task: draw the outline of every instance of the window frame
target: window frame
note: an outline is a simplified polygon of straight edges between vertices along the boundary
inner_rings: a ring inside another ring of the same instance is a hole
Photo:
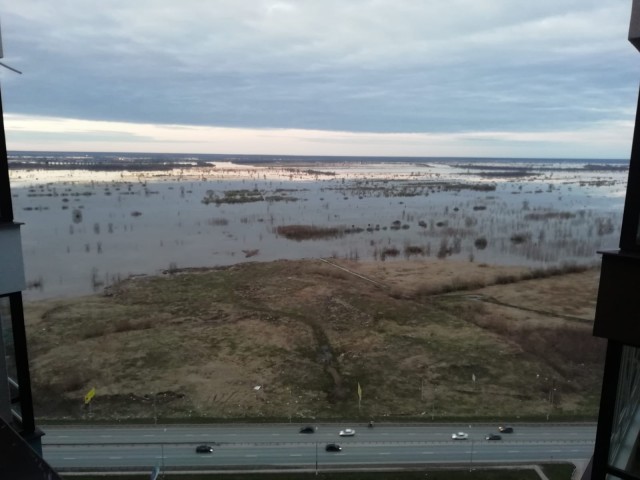
[[[2,104],[2,98],[0,93],[0,223],[6,223],[13,222],[14,218],[12,205],[12,201],[9,178],[8,151],[7,153],[6,142]]]
[[[19,403],[19,418],[14,414],[14,419],[20,426],[23,432],[35,432],[35,424],[29,367],[28,353],[26,333],[23,310],[22,292],[15,292],[0,296],[0,298],[8,298],[11,318],[12,337],[15,358],[16,374],[17,378],[7,377],[7,381],[17,384],[18,395],[17,399],[11,398],[11,404]]]
[[[635,125],[630,158],[629,170],[621,233],[619,248],[624,251],[635,252],[640,252],[640,92],[638,98],[638,103],[636,111]]]

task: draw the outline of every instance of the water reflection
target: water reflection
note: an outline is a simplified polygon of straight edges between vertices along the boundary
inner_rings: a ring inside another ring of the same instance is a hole
[[[132,179],[117,173],[56,171],[54,180],[45,171],[12,172],[15,219],[25,223],[22,232],[26,272],[30,288],[25,294],[26,300],[91,293],[130,275],[153,274],[176,268],[227,265],[243,261],[329,257],[349,258],[362,261],[391,261],[395,258],[438,259],[454,258],[477,262],[550,266],[565,262],[590,263],[597,261],[596,250],[617,245],[627,172],[623,170],[601,170],[554,164],[520,165],[521,171],[507,175],[504,168],[481,168],[441,163],[419,164],[381,163],[373,164],[246,168],[209,170],[198,177],[154,172],[153,176],[138,172]],[[282,227],[299,225],[330,229],[336,234],[302,239],[283,234]]]

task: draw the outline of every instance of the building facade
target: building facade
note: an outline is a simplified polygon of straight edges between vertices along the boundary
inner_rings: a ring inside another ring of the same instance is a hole
[[[595,480],[606,479],[640,480],[640,282],[640,176],[640,99],[639,95],[631,154],[627,189],[619,249],[614,251],[603,252],[601,273],[594,326],[594,335],[607,340],[607,349],[593,462],[590,478]],[[629,37],[632,44],[640,50],[640,0],[633,0]]]
[[[25,287],[25,279],[20,232],[21,225],[14,220],[8,169],[8,158],[5,139],[3,116],[0,97],[0,419],[15,431],[37,452],[41,454],[41,433],[35,425],[32,399],[22,298],[22,291]]]

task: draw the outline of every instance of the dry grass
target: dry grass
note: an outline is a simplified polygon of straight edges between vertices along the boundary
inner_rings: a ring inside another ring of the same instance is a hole
[[[558,391],[552,414],[595,415],[599,388],[597,373],[602,361],[601,350],[590,334],[590,324],[561,319],[558,314],[588,314],[588,295],[595,296],[594,271],[471,290],[470,282],[493,286],[501,275],[523,278],[527,269],[448,262],[389,261],[382,264],[340,261],[340,266],[376,281],[372,283],[321,261],[283,261],[237,265],[232,267],[124,281],[104,296],[26,305],[35,399],[47,399],[36,405],[38,415],[48,417],[82,417],[82,396],[94,385],[98,391],[92,409],[97,418],[151,417],[150,399],[156,394],[156,408],[161,417],[284,418],[290,410],[294,418],[384,417],[448,416],[545,415],[549,412],[548,391],[552,381]],[[432,297],[426,289],[464,291],[464,295]],[[362,411],[358,412],[356,387],[359,382],[363,390]],[[531,311],[535,305],[550,309],[549,314]]]
[[[288,239],[300,241],[304,240],[326,238],[333,238],[338,237],[344,234],[343,229],[335,227],[322,227],[311,225],[284,225],[276,227],[276,233]]]

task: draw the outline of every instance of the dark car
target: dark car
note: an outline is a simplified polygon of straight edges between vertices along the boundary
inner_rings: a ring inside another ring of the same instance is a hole
[[[500,440],[503,438],[499,435],[494,433],[491,433],[486,435],[485,439],[488,440],[492,441],[496,440]]]
[[[196,447],[195,451],[197,452],[195,453],[211,453],[213,452],[213,448],[212,446],[203,444]]]
[[[507,426],[501,426],[497,429],[502,433],[513,433],[513,427]]]
[[[301,428],[300,427],[299,433],[304,433],[306,434],[313,433],[316,431],[316,427],[312,426],[305,426]]]
[[[339,452],[343,449],[342,448],[339,444],[334,443],[330,443],[326,445],[325,450],[328,452]]]

